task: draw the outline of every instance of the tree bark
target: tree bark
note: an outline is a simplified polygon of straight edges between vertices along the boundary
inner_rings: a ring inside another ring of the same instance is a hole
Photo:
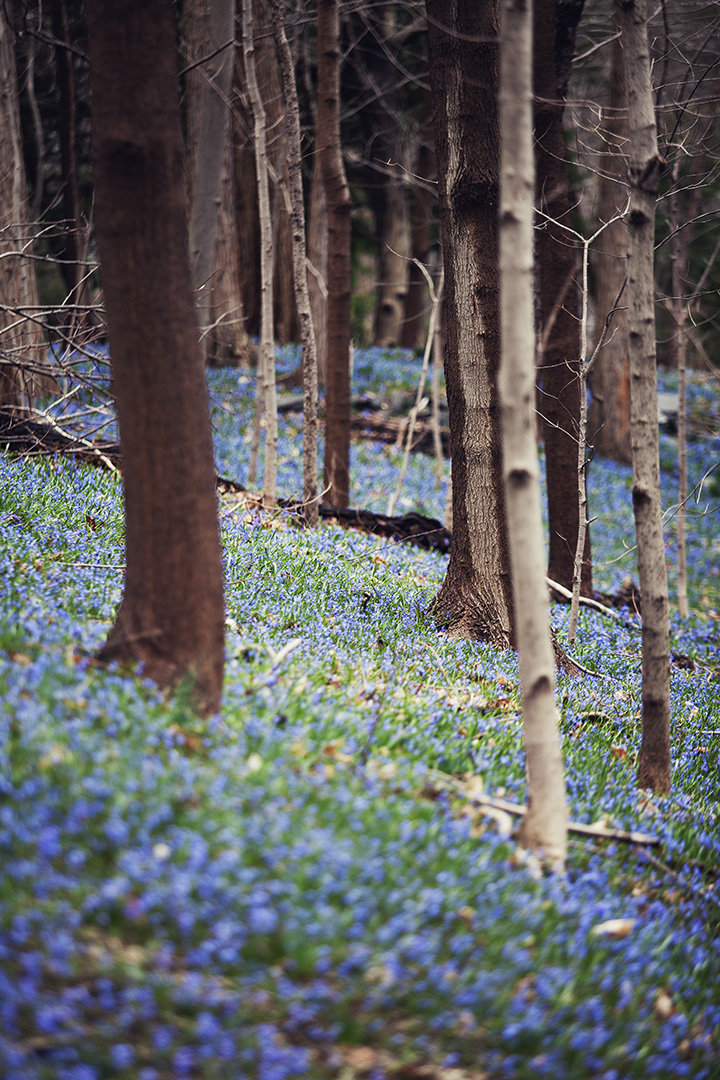
[[[670,789],[669,684],[669,625],[667,580],[660,497],[659,449],[654,304],[654,225],[659,176],[662,163],[658,151],[648,43],[646,0],[616,0],[617,19],[622,31],[622,45],[628,105],[630,207],[628,217],[628,320],[631,382],[631,423],[633,462],[633,499],[638,555],[638,569],[642,602],[642,738],[638,766],[638,786],[667,794]]]
[[[145,674],[162,686],[173,687],[189,679],[198,707],[207,714],[219,709],[223,671],[224,605],[211,427],[188,256],[177,75],[177,44],[172,0],[87,0],[93,103],[94,159],[97,234],[106,304],[112,371],[124,465],[126,573],[123,599],[99,659],[142,663]]]
[[[447,574],[432,607],[438,624],[457,637],[480,638],[504,649],[515,644],[509,555],[503,488],[501,419],[496,385],[499,362],[498,203],[499,159],[497,23],[494,0],[427,0],[429,57],[438,168],[441,231],[445,271],[445,368],[449,413],[452,465],[452,544]]]
[[[430,189],[430,184],[436,179],[437,171],[434,148],[432,106],[429,89],[423,95],[423,105],[427,115],[420,129],[419,142],[414,171],[419,179],[412,185],[411,232],[411,258],[425,264],[431,247],[433,232],[433,207],[436,199]],[[415,348],[422,343],[423,329],[426,324],[429,303],[427,284],[424,275],[414,261],[410,265],[408,275],[408,289],[405,305],[405,318],[401,333],[401,347]]]
[[[612,315],[611,329],[601,350],[591,378],[592,399],[589,423],[589,442],[595,452],[616,461],[629,464],[632,459],[630,424],[630,363],[628,351],[628,315],[623,303]],[[617,40],[613,42],[613,56],[610,83],[610,105],[603,119],[603,133],[607,148],[600,161],[599,212],[600,225],[623,213],[626,202],[628,129],[626,113],[627,99],[621,46]],[[619,217],[602,233],[601,250],[597,251],[594,263],[595,275],[595,315],[599,338],[608,317],[614,307],[627,270],[627,224]]]
[[[35,230],[29,218],[19,112],[18,85],[13,35],[4,4],[0,8],[0,256],[0,300],[9,310],[0,310],[0,407],[23,406],[31,402],[36,383],[28,368],[28,363],[38,365],[42,360],[43,338],[38,325],[24,316],[24,309],[38,306],[37,285],[34,264],[30,258]]]
[[[350,432],[350,346],[351,268],[350,195],[343,164],[340,130],[340,53],[338,0],[318,0],[318,71],[316,136],[327,203],[328,225],[328,265],[326,391],[325,395],[326,415],[324,478],[325,499],[332,507],[349,506]]]
[[[500,126],[502,134],[501,155],[500,255],[502,360],[499,379],[502,413],[505,487],[523,707],[523,725],[528,783],[528,809],[520,829],[520,842],[553,867],[563,868],[567,847],[566,830],[567,814],[562,757],[558,732],[559,716],[555,700],[554,659],[549,630],[539,470],[535,431],[535,348],[533,280],[533,220],[534,174],[532,118],[532,0],[503,0],[501,38]]]
[[[318,361],[308,283],[305,218],[302,177],[300,113],[293,60],[285,33],[281,0],[273,0],[272,15],[274,36],[283,74],[285,105],[288,176],[290,191],[293,252],[293,273],[303,352],[302,364],[304,397],[303,405],[304,519],[311,528],[318,523],[317,413],[318,409]]]
[[[254,29],[252,0],[242,0],[243,22],[243,52],[248,93],[253,121],[260,238],[261,317],[260,334],[261,383],[265,420],[265,461],[263,495],[268,505],[274,506],[276,501],[278,426],[274,342],[274,317],[273,274],[274,261],[273,228],[271,218],[268,169],[266,114],[256,75],[254,49]],[[258,399],[256,410],[260,407]]]
[[[558,50],[557,38],[566,41],[569,19],[573,31],[582,10],[583,0],[571,6],[558,4],[556,0],[536,0],[533,59],[535,98],[534,118],[537,201],[545,216],[538,221],[537,250],[542,347],[538,402],[546,457],[547,499],[549,530],[548,577],[571,590],[579,525],[578,483],[585,480],[577,476],[578,438],[580,418],[580,380],[581,348],[577,284],[578,252],[560,224],[571,225],[572,207],[563,129],[564,95],[572,52]],[[592,596],[592,571],[588,530],[585,543],[581,583],[583,596]],[[563,16],[562,34],[556,24]]]
[[[186,76],[186,115],[189,164],[189,253],[202,334],[203,351],[207,359],[213,354],[211,328],[215,320],[212,302],[214,279],[218,269],[217,248],[222,192],[222,185],[230,121],[229,104],[233,76],[235,0],[186,0],[183,9],[183,28],[187,64],[198,64]]]

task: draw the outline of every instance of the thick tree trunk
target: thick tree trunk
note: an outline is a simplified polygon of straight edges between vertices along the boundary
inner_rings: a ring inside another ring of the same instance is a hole
[[[376,195],[376,226],[378,247],[374,342],[377,347],[395,347],[400,344],[408,287],[408,263],[410,255],[410,237],[407,202],[405,188],[395,177],[380,175],[381,185]]]
[[[317,141],[327,202],[328,232],[326,411],[324,478],[325,499],[331,506],[344,507],[349,505],[350,430],[350,346],[351,268],[350,195],[345,174],[340,135],[340,53],[338,0],[318,0],[318,42]]]
[[[304,397],[303,405],[304,519],[310,527],[318,524],[317,412],[318,408],[318,373],[317,354],[308,283],[305,218],[302,177],[300,113],[293,60],[284,29],[282,0],[273,0],[272,14],[274,35],[284,82],[288,175],[290,190],[293,251],[293,272],[303,351],[302,365]]]
[[[216,266],[212,280],[212,294],[210,304],[212,328],[207,336],[206,355],[208,363],[216,366],[231,365],[249,367],[257,360],[257,348],[250,340],[245,325],[239,269],[240,243],[236,215],[234,174],[235,162],[233,148],[228,141],[222,173],[216,252]]]
[[[534,181],[532,117],[532,0],[502,0],[500,122],[502,135],[501,156],[500,254],[502,361],[499,380],[502,409],[504,472],[523,707],[523,724],[528,782],[528,811],[520,827],[520,841],[548,864],[562,868],[566,855],[566,828],[567,814],[562,757],[558,732],[559,716],[555,701],[554,660],[548,622],[548,608],[538,459],[535,432],[535,348],[533,278],[533,217]]]
[[[32,398],[36,381],[29,371],[28,364],[37,365],[42,362],[43,337],[37,324],[24,317],[23,310],[38,305],[37,286],[34,263],[30,257],[35,229],[29,220],[28,205],[19,113],[18,86],[13,33],[3,4],[0,8],[0,256],[0,304],[11,310],[0,310],[0,406],[11,407],[28,404]]]
[[[628,109],[630,207],[628,217],[628,317],[631,383],[631,420],[633,463],[633,498],[638,554],[638,569],[642,601],[642,739],[638,767],[638,786],[667,794],[670,788],[669,687],[669,626],[667,581],[660,495],[654,302],[654,224],[661,160],[658,151],[649,57],[646,0],[616,0],[616,13],[621,30]]]
[[[452,455],[452,547],[446,578],[433,605],[436,621],[456,636],[482,639],[501,647],[515,646],[512,594],[503,489],[501,420],[496,382],[500,358],[498,272],[498,208],[499,156],[497,23],[494,0],[427,0],[428,36],[438,170],[441,226],[445,271],[445,365]]]
[[[613,43],[613,57],[610,84],[610,105],[602,125],[606,146],[600,165],[599,194],[599,220],[601,225],[617,217],[602,234],[601,247],[595,254],[595,319],[598,339],[609,315],[613,310],[627,271],[627,224],[620,216],[627,202],[627,100],[622,50],[618,40]],[[592,400],[589,423],[589,441],[594,451],[617,462],[630,463],[632,459],[630,424],[630,365],[628,349],[628,317],[624,302],[612,315],[612,322],[591,377]]]
[[[230,120],[229,101],[232,84],[234,52],[234,30],[235,0],[186,0],[183,9],[183,28],[187,64],[198,64],[186,77],[186,114],[189,167],[190,206],[188,227],[190,262],[197,301],[204,353],[208,358],[213,354],[211,325],[215,322],[212,300],[215,274],[218,270],[217,248],[223,177]]]
[[[100,659],[142,663],[145,674],[166,687],[190,678],[198,706],[207,713],[219,709],[223,670],[224,604],[210,419],[188,256],[177,76],[177,47],[172,0],[87,0],[92,76],[96,218],[124,472],[126,536],[126,575],[123,599]]]
[[[549,542],[548,577],[571,590],[579,524],[578,482],[584,482],[577,472],[580,413],[580,375],[581,351],[577,280],[578,254],[562,225],[571,225],[572,209],[563,128],[563,91],[569,70],[560,70],[556,44],[556,18],[559,14],[557,0],[536,0],[533,62],[535,95],[535,152],[538,205],[545,215],[538,220],[537,247],[542,350],[538,401],[546,459]],[[592,573],[589,536],[587,531],[582,572],[582,595],[592,596]],[[582,9],[582,1],[569,8],[563,5],[562,14],[576,23]]]

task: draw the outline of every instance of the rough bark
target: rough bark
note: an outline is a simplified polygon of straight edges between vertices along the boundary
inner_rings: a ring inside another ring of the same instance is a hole
[[[441,230],[445,271],[445,366],[451,439],[453,540],[447,574],[433,605],[436,621],[456,637],[480,638],[500,647],[514,646],[512,593],[503,488],[500,413],[496,383],[499,363],[498,202],[499,161],[497,21],[493,0],[427,0],[428,36],[438,170]]]
[[[293,59],[285,33],[281,0],[273,0],[272,15],[274,36],[283,74],[285,105],[287,160],[291,207],[293,273],[303,352],[302,360],[304,400],[303,409],[304,519],[310,527],[318,524],[317,412],[318,408],[318,364],[312,312],[308,287],[305,217],[302,176],[300,114]]]
[[[212,303],[214,279],[219,269],[217,248],[225,162],[230,120],[229,103],[233,73],[233,43],[235,8],[234,0],[186,0],[183,9],[183,31],[185,42],[185,59],[189,65],[196,65],[186,76],[186,118],[189,165],[189,244],[190,262],[196,294],[204,354],[208,359],[213,354],[211,327],[216,318]]]
[[[659,451],[654,303],[654,224],[661,161],[658,151],[649,57],[646,0],[616,0],[615,8],[621,31],[628,109],[630,206],[628,216],[628,282],[627,287],[631,388],[631,423],[633,462],[633,502],[638,553],[638,569],[642,603],[642,736],[638,767],[638,786],[667,794],[670,788],[669,689],[669,625],[667,580],[660,497]]]
[[[94,167],[97,233],[107,313],[113,381],[124,464],[126,575],[122,603],[99,659],[142,663],[145,674],[161,685],[172,687],[190,678],[198,707],[207,713],[219,709],[223,670],[224,606],[211,428],[188,256],[177,75],[177,44],[172,0],[87,0],[93,101]]]
[[[564,100],[562,96],[570,65],[559,66],[568,51],[558,52],[557,39],[566,40],[568,18],[576,27],[584,0],[569,7],[558,5],[557,0],[536,0],[533,60],[535,97],[534,117],[537,202],[546,217],[540,218],[536,235],[542,352],[540,360],[538,406],[546,457],[547,497],[549,532],[548,577],[571,589],[579,524],[578,482],[585,481],[577,476],[581,350],[578,293],[576,282],[579,255],[563,225],[571,225],[572,206],[563,129]],[[592,572],[589,535],[587,531],[582,572],[582,595],[592,596]],[[557,25],[563,19],[562,36]]]
[[[0,309],[0,406],[20,406],[31,401],[36,383],[27,364],[39,365],[41,359],[42,335],[37,324],[27,319],[22,311],[38,304],[37,285],[34,264],[30,258],[35,230],[29,220],[28,204],[20,125],[17,76],[13,32],[8,20],[5,5],[0,5],[0,256],[0,304],[9,310]]]
[[[318,0],[318,72],[316,136],[327,203],[328,225],[328,264],[326,389],[325,397],[326,413],[324,484],[326,502],[333,506],[346,507],[349,503],[350,431],[350,354],[351,268],[350,195],[343,162],[340,135],[340,53],[338,0]]]
[[[523,726],[528,784],[528,808],[520,829],[520,842],[549,864],[562,869],[566,855],[567,812],[562,757],[558,731],[559,717],[555,700],[554,659],[549,628],[539,470],[535,432],[535,348],[533,278],[533,222],[534,176],[532,118],[532,0],[503,0],[501,38],[500,126],[502,132],[501,155],[500,253],[502,358],[499,381],[502,410],[504,475],[523,707]]]
[[[589,423],[589,442],[595,452],[616,461],[630,464],[632,457],[630,422],[630,371],[627,313],[624,303],[613,313],[610,331],[600,352],[591,379],[592,399]],[[622,51],[619,42],[614,41],[610,84],[610,102],[607,115],[603,114],[602,132],[607,147],[601,159],[598,197],[599,203],[598,214],[601,225],[621,214],[627,202],[627,165],[628,135],[626,107],[627,101]],[[595,319],[599,338],[609,314],[613,309],[627,270],[627,224],[621,217],[604,229],[600,248],[596,250],[594,264],[595,286]]]

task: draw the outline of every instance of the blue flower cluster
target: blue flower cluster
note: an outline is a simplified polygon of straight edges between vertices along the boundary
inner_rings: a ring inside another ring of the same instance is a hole
[[[577,657],[602,677],[561,678],[558,690],[571,817],[658,836],[660,849],[574,841],[565,877],[537,878],[521,860],[510,836],[463,792],[477,788],[523,802],[525,791],[517,658],[479,643],[450,641],[423,614],[445,573],[445,558],[335,527],[297,531],[283,516],[259,516],[228,496],[220,501],[228,622],[223,714],[201,724],[183,697],[168,700],[143,680],[93,666],[84,657],[102,642],[121,594],[123,551],[122,491],[118,479],[70,461],[2,458],[0,466],[0,1076],[9,1080],[329,1079],[339,1075],[396,1076],[420,1066],[453,1076],[603,1078],[716,1077],[720,1058],[720,963],[719,664],[716,612],[719,590],[703,559],[713,548],[713,507],[691,521],[692,544],[704,554],[689,567],[700,614],[673,622],[673,649],[691,660],[672,674],[673,795],[663,800],[636,791],[633,771],[640,738],[640,641],[638,619],[582,611]],[[632,546],[627,472],[596,461],[591,469],[592,497],[608,501],[593,538],[600,588],[613,586],[617,553]],[[241,372],[210,372],[219,470],[242,480],[251,412]],[[382,509],[396,460],[386,448],[354,444],[357,486]],[[429,459],[413,460],[407,491],[414,504],[442,511]],[[296,418],[282,422],[288,496],[299,491]],[[418,374],[415,359],[388,355],[380,374],[389,386]],[[367,387],[381,358],[358,356],[354,372]],[[561,636],[568,612],[558,606],[551,615]]]

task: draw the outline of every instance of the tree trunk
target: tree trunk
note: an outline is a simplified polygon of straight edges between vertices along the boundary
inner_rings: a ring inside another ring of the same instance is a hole
[[[245,325],[239,269],[240,247],[240,238],[237,226],[234,177],[235,159],[233,148],[228,140],[222,173],[216,251],[216,266],[212,280],[212,294],[210,304],[212,327],[207,336],[206,355],[208,363],[216,366],[233,365],[249,368],[257,359],[257,348],[250,340]]]
[[[628,317],[624,304],[614,312],[610,330],[599,354],[591,379],[592,399],[589,423],[589,441],[594,451],[613,460],[629,464],[632,459],[630,424],[630,363],[628,351]],[[627,100],[621,44],[616,39],[613,43],[613,55],[610,85],[610,105],[602,124],[606,147],[600,165],[599,194],[599,224],[604,224],[623,212],[626,203],[627,145],[628,132],[626,114]],[[595,253],[595,319],[599,338],[609,314],[613,309],[627,271],[627,224],[620,218],[603,231],[600,250]]]
[[[218,270],[217,247],[224,167],[230,120],[229,101],[232,85],[234,50],[234,34],[235,0],[186,0],[183,9],[183,28],[187,63],[197,65],[186,76],[186,115],[190,189],[189,234],[190,263],[196,295],[205,357],[213,355],[211,327],[215,320],[212,302],[214,279]]]
[[[243,55],[253,123],[261,249],[260,254],[261,306],[260,349],[262,394],[265,419],[265,461],[263,495],[267,504],[274,507],[276,499],[278,426],[274,342],[273,268],[273,228],[271,218],[268,169],[266,115],[256,75],[254,48],[254,29],[252,0],[242,0],[243,24]],[[259,394],[256,406],[259,415]]]
[[[500,372],[505,487],[523,707],[523,724],[528,782],[528,810],[520,829],[520,842],[550,865],[562,868],[566,855],[566,828],[567,814],[562,757],[558,731],[559,719],[554,690],[554,658],[549,629],[539,471],[535,431],[535,348],[533,280],[533,207],[534,185],[532,111],[532,0],[502,0],[500,126],[502,134],[501,153],[500,255],[502,360]]]
[[[328,231],[326,410],[324,477],[325,500],[333,507],[346,507],[349,503],[350,436],[350,346],[351,268],[350,197],[343,163],[340,130],[340,53],[338,0],[318,0],[318,71],[316,136],[327,203]]]
[[[86,290],[84,286],[85,269],[81,264],[85,257],[86,246],[83,235],[82,212],[78,174],[76,81],[72,53],[62,44],[55,48],[57,77],[60,100],[58,115],[58,129],[63,182],[62,191],[63,215],[65,219],[63,260],[60,265],[71,305],[86,303]],[[55,38],[62,43],[69,42],[71,38],[68,23],[66,0],[52,0],[52,27]]]
[[[411,258],[425,264],[431,247],[433,231],[433,209],[435,198],[430,186],[437,176],[437,171],[434,148],[432,106],[429,89],[422,95],[427,117],[420,130],[420,138],[414,170],[418,179],[412,187],[411,232]],[[408,291],[405,303],[405,319],[401,333],[401,347],[415,348],[422,343],[423,329],[426,323],[429,303],[427,284],[423,273],[413,261],[408,271]]]
[[[397,347],[400,343],[408,286],[408,263],[410,255],[410,238],[407,202],[405,188],[395,177],[380,173],[380,187],[376,195],[376,223],[378,250],[377,267],[377,285],[375,311],[374,345],[380,347]]]
[[[274,339],[281,343],[298,340],[299,334],[292,273],[292,242],[289,210],[281,187],[285,182],[285,143],[283,133],[283,101],[276,55],[272,36],[270,0],[253,0],[253,20],[255,28],[255,63],[257,80],[266,118],[268,160],[270,167],[269,187],[274,229],[273,246],[275,254],[273,283]],[[244,309],[249,334],[259,335],[262,298],[258,285],[260,274],[260,244],[254,148],[252,136],[253,122],[244,93],[246,86],[242,55],[238,55],[237,76],[238,92],[234,97],[235,115],[234,135],[239,236],[248,238],[249,248],[243,243],[243,258],[240,266]]]
[[[308,228],[308,283],[318,359],[318,381],[324,386],[327,367],[327,316],[328,278],[328,224],[327,201],[319,156],[316,151],[310,183],[310,202]]]
[[[571,7],[557,4],[557,0],[536,0],[533,62],[535,94],[535,155],[538,205],[546,216],[538,220],[537,249],[542,350],[538,401],[546,459],[549,548],[548,577],[571,590],[579,524],[578,481],[577,468],[580,413],[580,379],[581,349],[577,283],[578,255],[567,232],[558,225],[571,225],[572,208],[563,130],[564,92],[569,72],[569,60],[564,71],[558,64],[568,53],[557,54],[556,39],[556,19],[563,18],[564,42],[569,17],[573,31],[581,12],[583,0]],[[593,596],[589,535],[587,531],[582,572],[582,594]]]
[[[0,407],[23,406],[32,400],[36,379],[29,373],[28,364],[38,365],[42,361],[43,337],[38,324],[24,317],[24,309],[38,306],[37,286],[34,263],[30,257],[35,230],[29,218],[19,112],[18,85],[13,35],[4,4],[0,8],[0,256],[0,301],[8,310],[0,310]]]
[[[667,794],[670,788],[669,689],[669,629],[668,594],[660,494],[654,302],[654,224],[661,159],[658,153],[648,45],[646,0],[616,0],[616,13],[621,30],[628,109],[630,205],[628,217],[628,320],[631,378],[631,420],[633,463],[633,497],[638,555],[638,569],[642,602],[642,739],[638,767],[638,786]]]
[[[224,604],[211,428],[188,256],[177,75],[177,48],[174,5],[168,0],[87,0],[93,105],[96,218],[124,472],[126,539],[126,575],[123,599],[100,659],[142,663],[145,675],[170,688],[189,678],[199,709],[209,713],[219,709],[223,674]]]
[[[500,358],[498,274],[498,207],[499,157],[497,24],[494,0],[427,0],[428,38],[439,184],[440,216],[445,272],[445,368],[449,413],[452,466],[452,546],[446,578],[432,606],[437,623],[455,636],[483,639],[503,649],[515,645],[511,580],[503,490],[501,420],[496,382]]]
[[[318,407],[318,372],[317,355],[306,265],[305,216],[302,179],[301,136],[299,106],[292,54],[284,32],[282,0],[273,0],[272,16],[274,36],[283,74],[284,85],[288,175],[290,191],[293,250],[293,272],[303,351],[304,416],[303,421],[304,503],[303,515],[308,526],[317,526],[318,518],[317,415]]]

